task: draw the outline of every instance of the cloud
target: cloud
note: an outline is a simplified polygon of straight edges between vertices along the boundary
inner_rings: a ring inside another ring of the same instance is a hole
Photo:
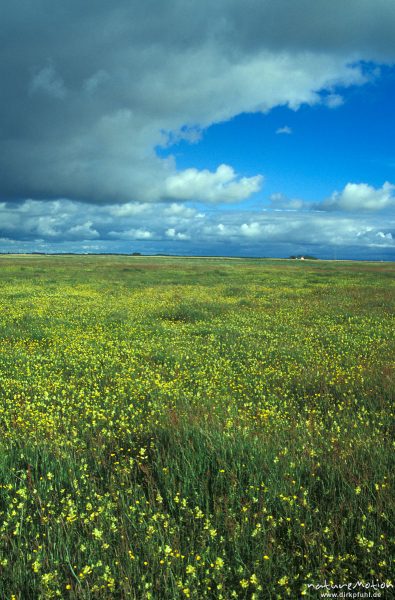
[[[86,221],[86,222],[75,225],[71,227],[67,232],[68,236],[72,239],[80,239],[87,240],[97,238],[99,237],[99,233],[91,226],[93,225],[92,221]]]
[[[333,109],[343,105],[344,104],[344,100],[342,96],[338,94],[332,93],[325,97],[324,102],[326,106]]]
[[[332,256],[331,248],[352,249],[356,255],[376,249],[390,257],[395,255],[395,219],[393,213],[370,212],[348,213],[332,211],[292,210],[251,210],[247,212],[235,207],[218,210],[215,206],[205,214],[190,206],[180,203],[133,203],[97,206],[64,199],[60,201],[44,201],[30,200],[18,204],[0,203],[0,250],[5,251],[13,249],[13,240],[18,240],[18,248],[40,249],[44,247],[47,251],[74,250],[130,252],[137,249],[144,252],[154,254],[158,252],[255,255],[285,255],[305,253]]]
[[[381,231],[378,231],[376,234],[376,236],[383,239],[392,240],[393,238],[393,237],[392,233],[389,232],[385,233]]]
[[[395,6],[392,0],[352,0],[330,3],[314,0],[284,3],[231,0],[194,0],[188,3],[176,0],[161,3],[120,0],[112,4],[104,0],[76,1],[42,0],[38,3],[5,3],[0,24],[1,80],[6,81],[0,97],[0,197],[7,200],[67,198],[100,204],[136,201],[155,203],[170,190],[177,190],[174,199],[181,199],[182,182],[191,176],[195,183],[211,177],[205,172],[178,172],[175,158],[161,159],[154,149],[184,139],[190,142],[198,141],[203,130],[214,123],[225,121],[243,112],[266,112],[281,104],[296,109],[303,104],[323,104],[334,107],[340,103],[339,87],[364,84],[370,76],[362,61],[395,61],[395,40],[393,34]],[[258,187],[259,179],[243,178],[243,172],[239,179],[226,181],[219,192],[202,184],[202,200],[210,202],[237,200]]]
[[[30,94],[39,93],[44,93],[51,97],[58,99],[63,99],[66,95],[66,90],[62,78],[57,74],[53,65],[50,64],[38,70],[32,78],[29,87]]]
[[[292,134],[292,129],[288,126],[284,126],[282,127],[281,127],[276,130],[276,134]]]
[[[244,177],[238,178],[231,166],[221,164],[214,173],[207,170],[199,171],[193,168],[187,169],[166,179],[163,192],[163,196],[168,198],[180,200],[191,200],[210,203],[225,202],[237,202],[245,199],[249,197],[254,193],[260,190],[263,178],[260,175],[248,178]]]
[[[248,223],[243,223],[240,227],[240,234],[243,236],[250,238],[257,238],[261,237],[262,233],[262,228],[260,223],[255,221]]]
[[[375,188],[365,183],[347,183],[341,192],[334,192],[331,197],[319,205],[314,206],[319,207],[323,210],[358,211],[379,211],[395,205],[395,186],[389,182],[385,182],[381,188]]]
[[[298,199],[290,199],[286,196],[280,193],[275,193],[270,195],[270,207],[276,210],[282,210],[280,211],[289,210],[294,211],[299,210],[306,207],[306,202],[302,200]]]
[[[165,235],[170,238],[174,240],[186,240],[190,239],[190,237],[187,233],[177,232],[174,228],[170,228],[166,230]]]
[[[83,89],[89,94],[93,94],[97,91],[100,86],[104,86],[110,79],[110,75],[103,69],[99,69],[98,71],[86,79],[83,83]]]
[[[206,238],[216,238],[226,239],[229,244],[239,245],[241,249],[248,247],[256,253],[263,252],[265,247],[270,248],[278,246],[297,246],[325,248],[327,253],[332,246],[347,247],[358,247],[362,248],[375,247],[387,248],[395,252],[395,242],[393,232],[395,225],[394,219],[382,230],[384,223],[370,222],[363,218],[340,217],[336,215],[326,213],[306,212],[290,215],[286,212],[267,212],[252,214],[248,222],[239,222],[245,218],[245,214],[227,213],[226,217],[222,214],[220,224],[212,223],[207,223],[204,232]],[[388,227],[392,227],[392,231],[388,231]]]
[[[111,231],[107,233],[108,237],[117,240],[148,240],[153,237],[153,233],[146,229],[140,228],[136,229],[132,228],[122,231]]]
[[[395,249],[394,237],[393,233],[389,231],[385,232],[376,229],[370,226],[365,226],[356,234],[361,244],[367,246],[371,248],[379,248],[388,247]]]

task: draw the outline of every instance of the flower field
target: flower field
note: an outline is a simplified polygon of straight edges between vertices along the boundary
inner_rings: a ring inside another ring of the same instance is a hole
[[[10,600],[61,599],[277,599],[320,598],[316,584],[375,583],[387,586],[380,597],[390,598],[394,558],[393,437],[395,264],[387,263],[70,256],[0,256],[0,598]]]

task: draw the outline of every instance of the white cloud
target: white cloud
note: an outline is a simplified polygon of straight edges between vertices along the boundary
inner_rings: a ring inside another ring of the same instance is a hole
[[[59,230],[57,227],[57,221],[55,217],[49,216],[40,216],[35,220],[31,216],[28,220],[27,225],[35,231],[36,235],[43,236],[47,238],[55,237],[59,235]]]
[[[244,177],[238,178],[231,166],[221,164],[214,173],[206,170],[199,171],[193,168],[187,169],[175,175],[168,177],[165,182],[163,196],[169,198],[187,201],[197,201],[213,203],[222,202],[236,202],[244,200],[260,189],[263,179],[261,175],[248,178]]]
[[[261,226],[260,223],[256,222],[252,222],[248,224],[247,223],[243,223],[240,227],[240,231],[243,236],[255,238],[261,236],[262,232]]]
[[[150,203],[143,203],[129,202],[129,203],[118,205],[110,205],[109,210],[108,208],[110,214],[115,217],[131,217],[144,214],[150,211],[151,207]]]
[[[276,134],[287,134],[289,135],[293,133],[291,128],[290,127],[285,125],[286,126],[281,127],[276,130]]]
[[[393,238],[392,234],[389,232],[385,233],[381,231],[378,231],[376,235],[381,238],[383,239],[392,240]]]
[[[344,104],[344,100],[342,96],[341,95],[332,93],[325,97],[325,98],[324,102],[326,106],[333,109],[338,107]]]
[[[390,232],[384,232],[375,228],[371,226],[363,226],[357,234],[358,240],[360,244],[372,248],[391,248],[395,250],[394,235]]]
[[[170,217],[174,217],[178,219],[195,217],[197,214],[195,209],[188,207],[183,204],[177,203],[173,203],[169,206],[165,206],[163,210],[164,214]]]
[[[190,236],[186,234],[181,232],[177,232],[174,228],[170,228],[165,231],[166,236],[172,239],[179,240],[186,240],[190,239]]]
[[[147,229],[141,228],[130,228],[132,229],[121,230],[123,229],[108,232],[105,236],[117,240],[147,240],[153,238],[153,233]]]
[[[68,232],[72,240],[74,238],[86,240],[99,237],[99,233],[92,227],[93,225],[92,221],[87,221],[87,222],[75,225],[71,227]]]
[[[341,192],[335,191],[329,199],[325,200],[321,205],[314,205],[324,210],[359,211],[378,211],[395,205],[395,186],[389,182],[385,182],[381,188],[375,188],[365,183],[347,183]]]

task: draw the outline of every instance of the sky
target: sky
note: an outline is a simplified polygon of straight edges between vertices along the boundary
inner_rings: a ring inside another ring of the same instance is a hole
[[[395,260],[395,4],[394,0],[157,0],[34,0],[1,0],[0,39],[0,252],[42,252],[123,253],[284,257],[307,254],[327,259]]]

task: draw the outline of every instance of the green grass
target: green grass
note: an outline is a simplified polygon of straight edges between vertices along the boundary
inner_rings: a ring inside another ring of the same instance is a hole
[[[311,585],[378,581],[388,586],[394,566],[393,439],[394,361],[394,265],[389,263],[117,257],[1,256],[0,271],[0,598],[19,600],[59,598],[176,600],[183,598],[247,599],[320,598]],[[382,596],[392,597],[390,588]]]

